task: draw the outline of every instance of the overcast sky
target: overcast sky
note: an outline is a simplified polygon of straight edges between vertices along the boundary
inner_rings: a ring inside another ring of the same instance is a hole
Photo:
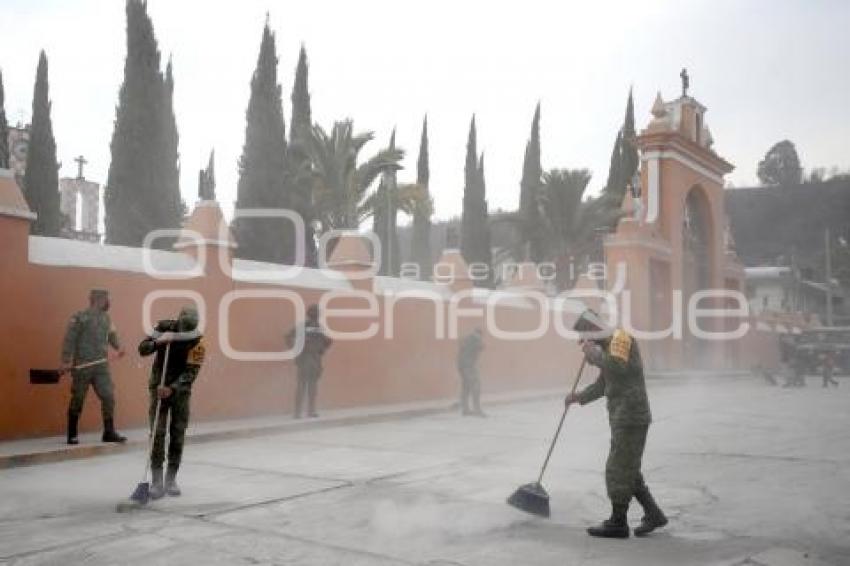
[[[230,1],[148,0],[163,60],[173,55],[184,199],[196,201],[197,172],[215,147],[218,199],[230,209],[235,198],[236,164],[244,140],[245,110],[267,10],[277,41],[287,129],[291,111],[290,93],[300,43],[308,48],[313,118],[328,129],[334,120],[352,117],[357,129],[374,131],[377,139],[364,149],[367,155],[385,145],[394,125],[399,145],[408,151],[400,179],[413,181],[422,117],[428,113],[431,157],[431,188],[438,218],[460,213],[465,145],[471,114],[477,114],[479,148],[485,152],[488,198],[491,210],[516,208],[524,148],[535,103],[541,100],[543,167],[587,167],[593,171],[592,190],[597,191],[605,181],[612,142],[622,119],[628,88],[634,86],[637,128],[644,128],[657,90],[667,100],[680,94],[679,70],[687,66],[691,76],[691,94],[708,107],[706,119],[715,139],[715,149],[737,167],[728,179],[737,186],[754,184],[756,163],[774,142],[787,138],[795,142],[804,167],[850,167],[850,3],[844,0],[657,2],[497,2],[309,1],[240,0]],[[110,156],[109,148],[125,53],[125,21],[123,0],[0,0],[0,57],[10,121],[29,118],[38,51],[48,52],[53,123],[63,175],[75,174],[74,156],[84,154],[89,161],[86,177],[105,183]]]

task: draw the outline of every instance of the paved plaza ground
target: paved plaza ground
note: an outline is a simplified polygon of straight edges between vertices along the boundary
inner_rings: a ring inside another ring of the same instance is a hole
[[[489,406],[489,419],[465,418],[447,413],[372,423],[327,427],[188,445],[181,477],[185,496],[161,500],[140,511],[117,515],[115,505],[127,497],[140,478],[144,455],[137,451],[0,471],[0,563],[14,565],[347,565],[741,565],[850,565],[850,378],[837,389],[822,389],[813,376],[805,390],[772,388],[748,376],[715,378],[659,378],[649,382],[654,417],[644,467],[649,485],[671,518],[669,527],[649,538],[609,541],[588,538],[583,528],[608,514],[602,472],[609,438],[603,403],[570,411],[563,435],[544,482],[552,497],[552,519],[529,517],[504,504],[504,499],[520,484],[534,480],[562,406],[557,398]],[[629,514],[633,525],[641,516],[636,504]]]

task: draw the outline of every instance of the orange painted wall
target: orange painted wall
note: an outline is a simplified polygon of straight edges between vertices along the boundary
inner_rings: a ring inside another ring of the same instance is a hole
[[[18,242],[0,254],[0,296],[4,321],[0,328],[0,439],[63,434],[70,385],[68,376],[58,385],[29,385],[28,369],[57,367],[66,323],[73,312],[86,307],[89,288],[106,287],[112,294],[111,316],[129,355],[111,364],[117,399],[116,424],[122,428],[143,426],[146,418],[149,359],[141,359],[134,350],[144,334],[141,303],[147,293],[156,289],[186,289],[201,292],[211,310],[207,332],[208,356],[193,395],[193,421],[288,413],[292,409],[295,377],[294,364],[279,362],[241,362],[228,359],[221,352],[216,324],[220,297],[230,289],[284,288],[299,293],[307,304],[318,301],[320,290],[236,283],[214,270],[205,277],[176,282],[157,281],[143,274],[103,269],[37,265],[29,263],[19,246],[26,244],[26,222],[0,217],[0,235],[4,244]],[[453,397],[459,385],[455,367],[457,341],[435,338],[433,302],[423,299],[405,298],[395,303],[395,337],[336,343],[326,356],[325,373],[320,384],[320,408],[344,407]],[[549,332],[545,337],[529,342],[498,340],[488,335],[481,366],[484,393],[562,385],[565,389],[578,364],[578,348]],[[277,300],[244,300],[233,304],[230,332],[233,347],[260,351],[284,349],[284,337],[295,321],[292,308]],[[495,312],[501,326],[507,329],[531,328],[539,313],[500,305]],[[99,401],[90,390],[81,423],[83,431],[100,430]],[[184,300],[172,299],[155,303],[153,319],[172,317]],[[336,329],[352,329],[365,321],[331,321]],[[343,298],[336,306],[356,306]],[[385,299],[378,297],[382,313]],[[465,329],[476,321],[465,321]]]

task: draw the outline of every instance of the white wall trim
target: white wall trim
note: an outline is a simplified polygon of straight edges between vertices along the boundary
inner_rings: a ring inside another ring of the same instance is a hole
[[[37,214],[33,212],[11,207],[0,206],[0,216],[5,216],[18,218],[30,220],[34,220],[37,218]]]
[[[643,154],[641,159],[650,163],[654,160],[663,159],[672,159],[680,163],[722,186],[723,186],[723,178],[684,154],[679,149],[668,149],[666,150],[658,150],[648,151]]]
[[[605,241],[603,246],[612,248],[616,247],[637,246],[653,250],[665,255],[669,255],[672,253],[670,247],[658,243],[637,239],[616,239],[618,240]]]

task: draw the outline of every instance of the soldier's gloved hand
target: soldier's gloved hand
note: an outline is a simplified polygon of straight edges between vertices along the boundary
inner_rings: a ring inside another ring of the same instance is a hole
[[[159,399],[166,399],[172,395],[173,391],[170,387],[166,386],[158,386],[157,389],[157,394]]]
[[[583,352],[588,363],[595,366],[601,365],[603,357],[603,350],[599,345],[591,341],[585,341],[582,345]]]

